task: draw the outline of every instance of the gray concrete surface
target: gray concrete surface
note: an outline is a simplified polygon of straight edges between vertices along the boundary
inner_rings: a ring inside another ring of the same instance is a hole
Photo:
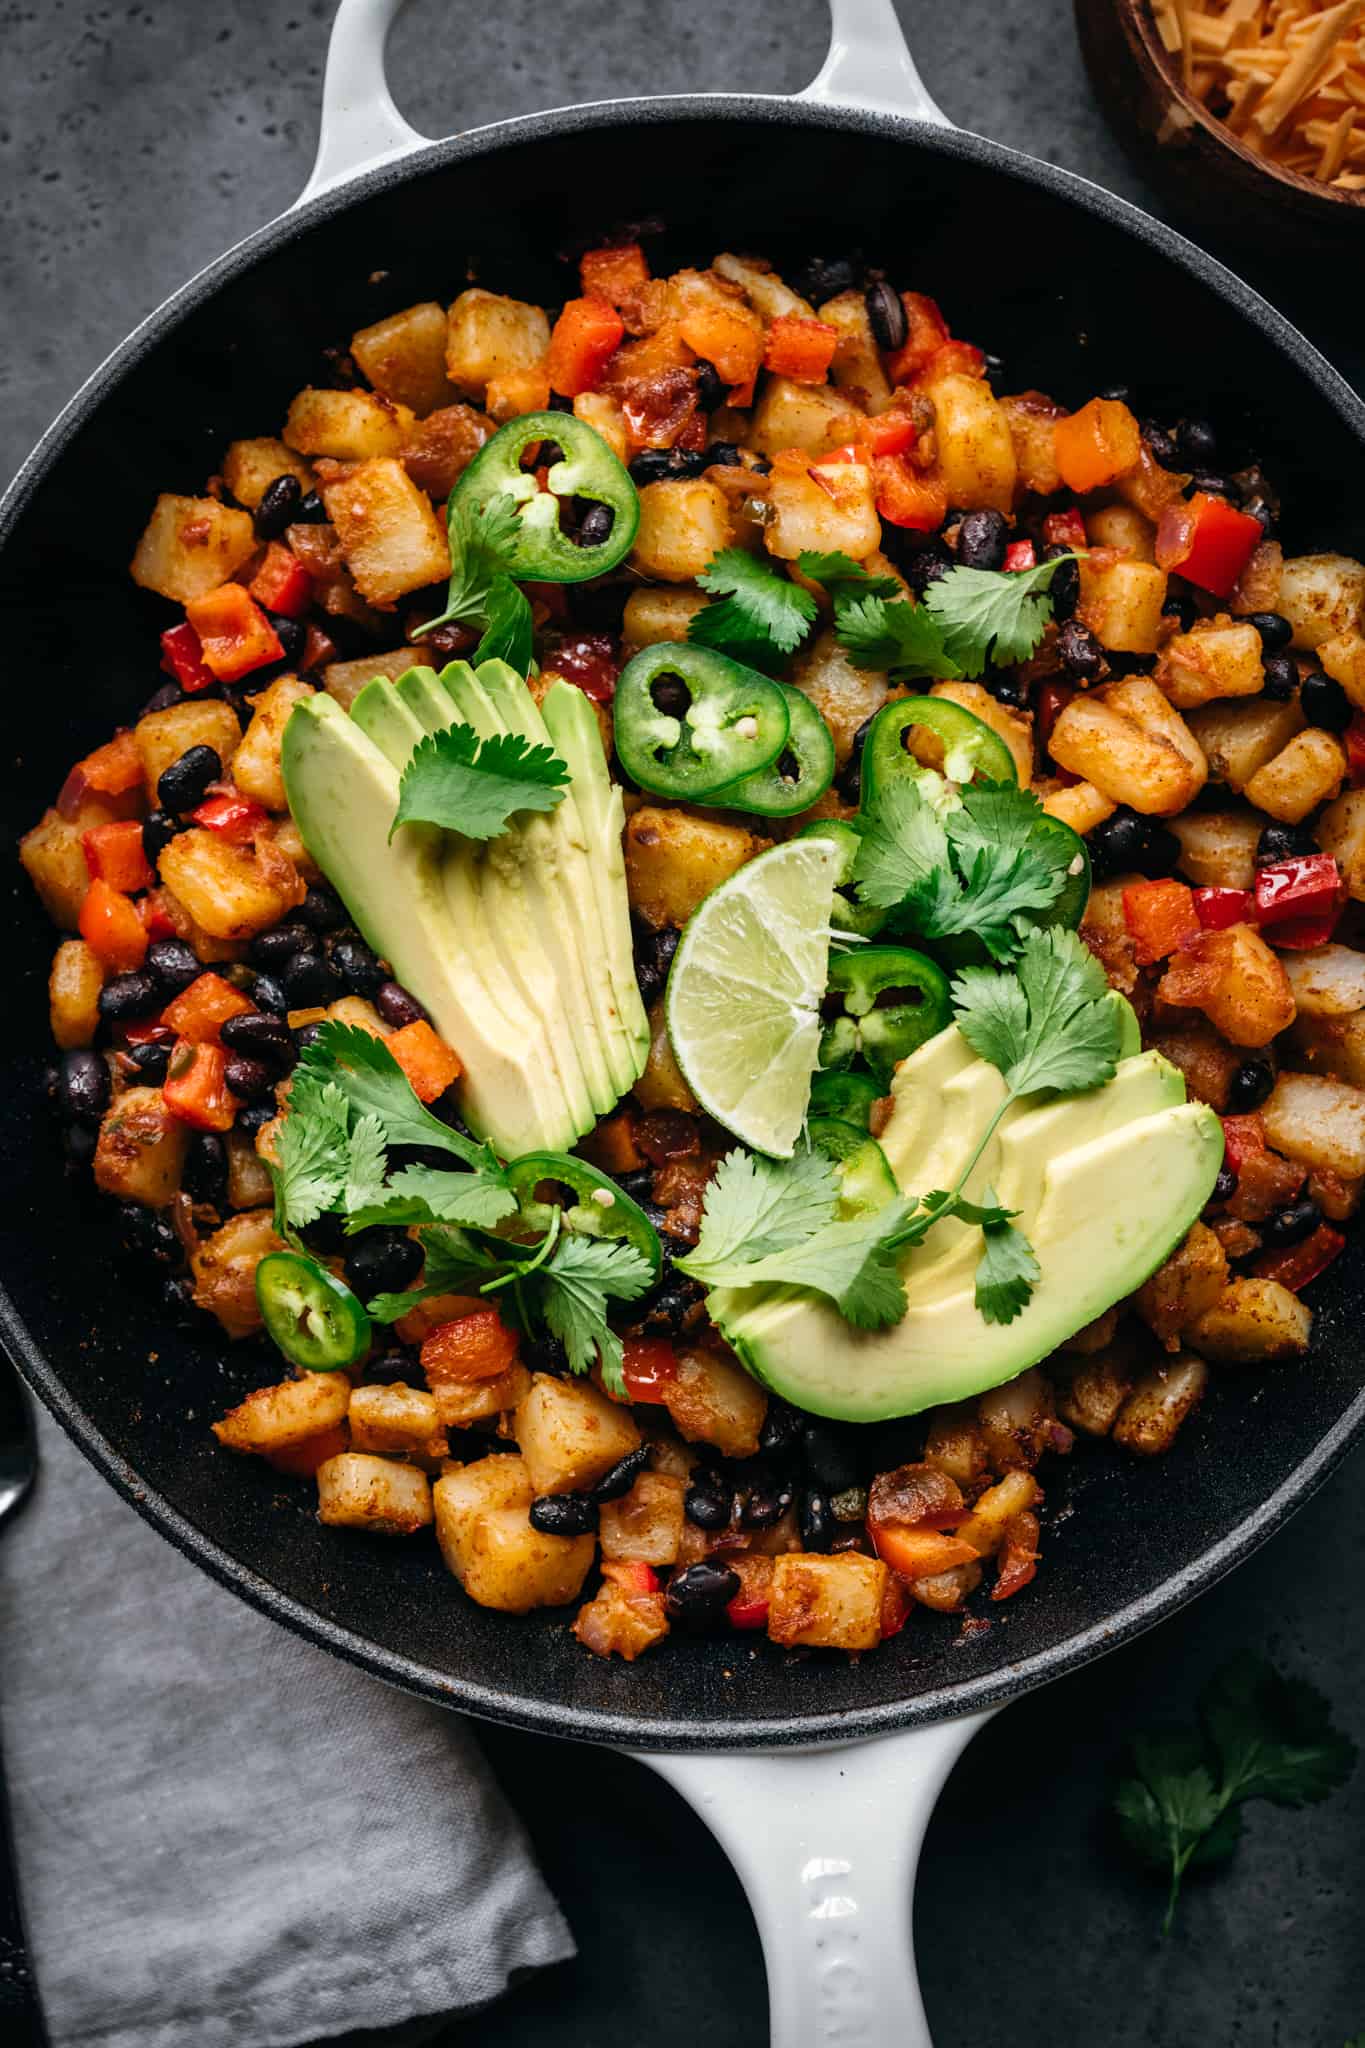
[[[1302,1816],[1255,1808],[1235,1864],[1191,1888],[1172,1940],[1159,1939],[1160,1895],[1118,1855],[1103,1816],[1113,1762],[1127,1736],[1154,1716],[1183,1714],[1220,1659],[1244,1646],[1267,1650],[1315,1680],[1358,1736],[1365,1736],[1365,1667],[1355,1573],[1365,1542],[1359,1458],[1265,1551],[1191,1611],[1120,1655],[1009,1710],[977,1741],[954,1775],[930,1834],[916,1911],[927,1999],[940,2047],[1030,2048],[1053,2038],[1092,2048],[1333,2048],[1365,2025],[1365,1774],[1327,1806]],[[193,269],[290,202],[309,168],[330,0],[107,0],[0,0],[0,298],[9,328],[0,368],[0,470],[10,471],[63,400],[127,329]],[[698,1822],[654,1779],[621,1759],[494,1730],[487,1748],[534,1833],[581,1942],[581,1958],[441,2036],[450,2048],[596,2048],[609,2039],[669,2048],[753,2048],[765,2038],[762,1970],[752,1925],[734,1878]],[[562,0],[553,8],[506,0],[498,8],[415,0],[392,40],[393,89],[412,119],[431,134],[587,96],[732,86],[791,91],[819,67],[825,34],[822,0],[688,0]],[[1142,190],[1089,100],[1066,0],[900,0],[928,84],[954,119],[1141,198]],[[1287,255],[1265,265],[1269,289],[1360,378],[1365,363],[1323,325],[1331,310]]]

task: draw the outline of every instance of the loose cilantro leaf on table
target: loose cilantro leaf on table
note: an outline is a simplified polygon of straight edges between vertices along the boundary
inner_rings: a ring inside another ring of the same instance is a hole
[[[400,778],[400,799],[389,836],[402,824],[417,821],[437,825],[483,841],[504,832],[513,814],[521,811],[550,812],[567,794],[569,772],[566,764],[549,746],[529,744],[521,734],[502,733],[481,740],[471,726],[457,723],[420,741]]]
[[[688,630],[689,640],[715,649],[742,661],[776,653],[790,655],[805,637],[818,612],[815,597],[767,562],[739,548],[728,548],[715,555],[696,579],[700,586],[718,600],[692,616]]]
[[[937,624],[946,653],[966,676],[980,677],[991,662],[1001,666],[1027,659],[1034,652],[1052,615],[1051,583],[1063,563],[1076,557],[1066,554],[1018,573],[956,566],[926,589],[923,604]]]
[[[886,671],[897,679],[956,680],[964,673],[948,650],[941,625],[923,604],[913,605],[904,598],[889,602],[883,595],[841,596],[835,602],[835,632],[855,668]]]

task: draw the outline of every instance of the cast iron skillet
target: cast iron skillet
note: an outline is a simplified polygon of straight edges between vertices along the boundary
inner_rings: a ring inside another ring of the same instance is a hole
[[[797,102],[727,95],[609,103],[505,122],[443,143],[420,145],[382,89],[382,36],[399,0],[342,0],[333,39],[320,161],[303,203],[187,284],[113,354],[52,427],[0,506],[0,574],[13,662],[8,703],[20,757],[4,774],[4,835],[12,842],[51,797],[67,767],[156,689],[155,640],[165,609],[132,586],[125,567],[156,490],[197,490],[230,438],[269,429],[318,368],[321,347],[414,298],[452,297],[469,279],[553,303],[571,278],[554,254],[600,231],[606,214],[666,222],[654,267],[707,259],[720,246],[763,251],[778,262],[857,249],[941,299],[955,328],[1005,357],[1007,389],[1035,385],[1076,402],[1118,378],[1138,381],[1153,412],[1196,406],[1248,439],[1285,496],[1288,546],[1365,551],[1359,482],[1365,408],[1306,341],[1248,288],[1168,229],[1084,181],[948,127],[918,84],[887,0],[834,0],[835,38],[822,78]],[[1228,1571],[1318,1485],[1365,1425],[1352,1323],[1362,1311],[1362,1258],[1355,1247],[1315,1289],[1315,1355],[1303,1373],[1225,1373],[1171,1456],[1149,1467],[1081,1447],[1049,1489],[1046,1569],[1034,1591],[963,1641],[955,1623],[924,1615],[874,1658],[793,1660],[762,1644],[678,1639],[634,1668],[584,1655],[558,1613],[515,1622],[464,1603],[429,1546],[386,1545],[318,1527],[306,1495],[250,1461],[225,1461],[207,1432],[211,1417],[275,1370],[262,1349],[174,1328],[116,1254],[110,1207],[65,1176],[39,1082],[45,1055],[44,981],[54,939],[19,877],[3,1035],[11,1076],[0,1105],[0,1328],[34,1389],[101,1470],[181,1549],[249,1600],[311,1640],[431,1699],[529,1728],[648,1751],[784,1751],[940,1725],[931,1735],[837,1752],[837,1765],[673,1756],[666,1769],[749,1865],[782,2041],[822,2041],[867,2012],[875,1972],[884,2002],[857,2040],[927,2041],[912,1979],[874,1948],[900,1944],[904,1895],[863,1891],[869,1872],[907,1882],[935,1786],[982,1713],[1147,1628]]]

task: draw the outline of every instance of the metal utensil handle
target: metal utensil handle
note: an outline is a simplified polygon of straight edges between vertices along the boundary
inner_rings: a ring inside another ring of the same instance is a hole
[[[21,1910],[17,1865],[12,1842],[2,1768],[0,1765],[0,2030],[9,2048],[47,2048],[47,2036],[43,2022],[36,1983],[29,1960]]]
[[[768,1978],[771,2048],[933,2048],[915,1971],[911,1923],[914,1878],[926,1829],[941,1788],[970,1737],[991,1717],[989,1712],[835,1748],[810,1751],[637,1756],[671,1783],[706,1821],[737,1868],[758,1924]]]
[[[411,153],[429,142],[401,115],[388,90],[385,73],[387,32],[405,0],[339,0],[331,32],[325,70],[318,150],[299,204],[363,172]],[[942,126],[951,125],[925,89],[909,53],[892,0],[830,0],[831,30],[830,50],[818,75],[796,99],[905,116]]]

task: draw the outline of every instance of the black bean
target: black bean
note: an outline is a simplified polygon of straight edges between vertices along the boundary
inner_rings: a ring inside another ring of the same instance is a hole
[[[327,883],[313,883],[308,886],[303,903],[299,906],[296,915],[301,922],[315,932],[323,934],[348,925],[349,916],[338,894]]]
[[[301,1009],[331,1002],[340,992],[339,978],[321,954],[310,952],[297,954],[287,962],[280,976],[291,1009]]]
[[[532,1501],[529,1511],[529,1519],[532,1526],[540,1532],[548,1535],[568,1538],[592,1533],[598,1526],[599,1512],[597,1504],[586,1494],[567,1493],[540,1497]]]
[[[643,487],[658,481],[684,479],[699,476],[707,466],[707,458],[704,452],[675,449],[646,449],[636,456],[629,466],[629,473],[636,484]]]
[[[144,855],[150,866],[156,868],[160,854],[181,829],[177,820],[162,810],[154,810],[144,819],[142,827],[142,843]]]
[[[881,350],[892,353],[903,347],[908,335],[908,322],[905,309],[899,295],[887,281],[879,280],[868,287],[864,295],[868,318],[874,339]]]
[[[260,932],[253,937],[249,946],[249,958],[253,966],[277,973],[299,953],[319,950],[317,935],[301,922],[292,921]]]
[[[1106,663],[1104,650],[1092,631],[1075,617],[1066,621],[1060,629],[1057,642],[1058,652],[1066,668],[1070,674],[1084,681],[1098,680],[1105,673]]]
[[[1228,1113],[1233,1114],[1247,1114],[1259,1108],[1269,1096],[1274,1086],[1274,1073],[1270,1064],[1262,1060],[1246,1060],[1236,1069],[1231,1078],[1228,1090]]]
[[[738,445],[731,442],[715,441],[710,444],[706,451],[708,466],[742,466],[743,458]]]
[[[287,471],[273,479],[266,487],[259,500],[254,517],[255,530],[258,538],[265,540],[279,539],[288,525],[298,520],[303,499],[302,485],[296,475]]]
[[[195,1132],[187,1149],[181,1175],[181,1185],[194,1202],[221,1206],[226,1197],[228,1167],[226,1147],[221,1136],[213,1132]]]
[[[1162,615],[1175,618],[1182,633],[1190,632],[1198,613],[1193,599],[1188,592],[1170,591],[1162,604]]]
[[[82,1049],[63,1053],[58,1072],[58,1099],[62,1112],[70,1121],[97,1125],[110,1100],[111,1086],[108,1067],[103,1057],[94,1051]]]
[[[344,1271],[347,1282],[364,1302],[380,1292],[400,1292],[414,1283],[422,1265],[423,1253],[420,1245],[401,1229],[383,1227],[366,1230],[348,1240]]]
[[[170,708],[183,701],[186,694],[178,681],[170,680],[161,685],[141,707],[140,715],[144,716]],[[205,695],[210,693],[206,691],[198,694]]]
[[[204,968],[190,945],[181,938],[157,940],[148,949],[145,965],[169,997],[179,994],[204,972]]]
[[[861,766],[866,740],[876,714],[872,714],[862,722],[854,734],[848,759],[836,778],[837,793],[847,802],[856,805],[861,799]]]
[[[1272,821],[1262,829],[1257,844],[1254,859],[1258,868],[1296,858],[1310,856],[1318,851],[1317,842],[1307,827]]]
[[[569,1370],[567,1350],[563,1341],[546,1332],[532,1336],[522,1336],[521,1353],[524,1363],[532,1370],[560,1377],[566,1376]],[[444,1155],[442,1162],[448,1168],[450,1155]]]
[[[611,506],[601,502],[591,504],[574,537],[577,545],[584,548],[601,546],[609,540],[615,521],[615,513]]]
[[[828,259],[814,256],[799,273],[794,287],[801,295],[817,306],[854,287],[856,280],[855,265],[847,259]]]
[[[1263,694],[1273,701],[1288,701],[1292,699],[1299,684],[1299,671],[1294,657],[1287,651],[1276,651],[1265,656],[1263,662]]]
[[[768,1485],[753,1487],[741,1496],[740,1523],[743,1528],[754,1529],[769,1527],[776,1523],[792,1504],[793,1495],[790,1486]]]
[[[802,1431],[802,1450],[805,1463],[813,1478],[829,1491],[836,1492],[855,1483],[857,1478],[857,1460],[849,1444],[828,1423],[808,1422]]]
[[[630,1491],[639,1475],[648,1465],[649,1451],[647,1445],[641,1444],[615,1464],[591,1489],[593,1499],[599,1502],[608,1502],[621,1498]]]
[[[148,1233],[145,1248],[156,1262],[164,1266],[176,1266],[183,1263],[184,1255],[183,1248],[170,1221],[163,1213],[154,1213]]]
[[[222,1043],[232,1053],[263,1065],[278,1074],[289,1069],[294,1064],[294,1046],[287,1026],[279,1017],[258,1010],[241,1013],[226,1020],[219,1029]]]
[[[314,491],[305,495],[299,504],[292,523],[325,523],[327,519],[326,508],[319,494]]]
[[[798,1520],[804,1548],[809,1551],[826,1551],[836,1528],[830,1508],[827,1493],[814,1488],[803,1490],[800,1499]]]
[[[728,1527],[732,1516],[733,1495],[723,1489],[714,1475],[704,1474],[700,1480],[694,1480],[685,1493],[684,1508],[687,1519],[704,1530],[715,1531]]]
[[[383,1022],[396,1029],[427,1019],[427,1012],[414,996],[394,981],[388,980],[381,983],[374,997],[374,1004]]]
[[[1211,468],[1217,456],[1217,438],[1214,428],[1207,420],[1199,417],[1185,417],[1178,422],[1175,435],[1177,451],[1182,464],[1192,470]]]
[[[277,978],[264,973],[258,973],[252,988],[252,996],[259,1009],[281,1018],[286,1015],[290,1007],[289,999]]]
[[[958,530],[957,557],[959,564],[977,569],[998,570],[1004,563],[1009,531],[1005,517],[997,510],[985,508],[968,512],[962,519]]]
[[[107,1023],[126,1023],[152,1015],[164,1005],[161,987],[154,976],[144,970],[117,975],[103,986],[98,997],[99,1015]]]
[[[462,623],[452,621],[423,632],[421,638],[422,646],[443,660],[459,659],[467,655],[476,647],[481,636],[478,629]]]
[[[222,776],[222,757],[208,745],[197,745],[190,748],[162,772],[156,784],[160,809],[181,815],[202,803],[212,783]]]
[[[1341,684],[1321,670],[1313,670],[1304,676],[1299,689],[1299,707],[1310,725],[1335,733],[1342,733],[1352,721],[1353,708]]]
[[[667,926],[646,933],[636,946],[636,975],[642,998],[647,1006],[651,1005],[663,991],[680,936],[676,927]]]
[[[1238,1174],[1225,1164],[1219,1171],[1210,1196],[1210,1203],[1226,1203],[1236,1191],[1238,1184]]]
[[[1013,672],[991,668],[982,680],[990,695],[1002,704],[1012,709],[1027,710],[1030,702],[1030,687]]]
[[[244,1105],[237,1113],[234,1126],[253,1138],[278,1113],[275,1101],[271,1099]]]
[[[117,1213],[120,1243],[124,1249],[135,1254],[151,1252],[155,1213],[137,1202],[124,1201],[117,1204]]]
[[[1103,400],[1120,403],[1131,407],[1133,399],[1132,386],[1121,382],[1104,387],[1097,395]]]
[[[1263,1243],[1270,1248],[1286,1248],[1300,1242],[1312,1234],[1322,1223],[1322,1212],[1317,1202],[1310,1197],[1304,1197],[1279,1209],[1259,1226]]]
[[[1177,837],[1155,819],[1147,818],[1121,807],[1087,836],[1087,844],[1096,878],[1135,871],[1150,879],[1161,879],[1170,875],[1179,863],[1182,848]]]
[[[800,1443],[803,1422],[799,1413],[777,1399],[770,1399],[759,1439],[760,1450],[766,1457],[784,1460],[794,1454]]]
[[[899,565],[910,589],[918,596],[922,596],[927,588],[944,577],[957,565],[956,558],[943,541],[936,537],[925,543],[904,550],[899,557]],[[888,529],[887,537],[894,547],[900,530]]]
[[[339,1215],[331,1212],[325,1212],[301,1230],[300,1234],[310,1250],[325,1257],[333,1257],[345,1252],[349,1241],[346,1237],[343,1218]]]
[[[612,1176],[620,1188],[634,1200],[639,1201],[648,1199],[652,1191],[653,1168],[647,1166],[640,1168],[617,1173]]]
[[[1194,475],[1183,493],[1187,498],[1197,494],[1222,498],[1235,503],[1238,495],[1230,480],[1219,473],[1203,472]]]
[[[1175,436],[1153,419],[1141,422],[1141,435],[1154,461],[1161,467],[1168,470],[1175,470],[1179,465],[1179,452]]]
[[[88,1165],[93,1158],[97,1141],[97,1133],[88,1126],[72,1124],[64,1129],[62,1137],[63,1152],[69,1165],[78,1169]]]
[[[1271,611],[1262,611],[1246,615],[1244,622],[1253,625],[1259,634],[1263,647],[1270,652],[1277,652],[1287,647],[1292,639],[1293,629],[1291,622],[1281,614]]]
[[[128,1054],[137,1070],[138,1083],[144,1085],[161,1085],[166,1078],[172,1047],[170,1040],[158,1041],[148,1041],[128,1049]]]
[[[296,1049],[301,1054],[317,1043],[321,1034],[321,1027],[317,1022],[294,1028],[292,1035]]]
[[[1063,543],[1047,543],[1041,551],[1039,559],[1044,563],[1065,556],[1072,556],[1054,575],[1049,587],[1054,617],[1060,624],[1070,618],[1076,609],[1080,594],[1079,569],[1073,551]]]
[[[726,386],[712,363],[700,359],[695,366],[698,403],[702,410],[708,413],[718,408],[725,400]]]
[[[383,1385],[403,1384],[420,1385],[422,1377],[419,1364],[410,1352],[394,1347],[370,1359],[365,1366],[363,1377],[368,1384]]]
[[[666,1604],[671,1618],[686,1627],[705,1627],[718,1624],[724,1619],[726,1606],[738,1594],[741,1584],[739,1574],[730,1567],[699,1561],[687,1567],[672,1578],[667,1589]]]
[[[224,1070],[224,1080],[229,1091],[243,1101],[255,1101],[273,1094],[275,1075],[272,1069],[257,1059],[238,1054],[227,1060]]]

